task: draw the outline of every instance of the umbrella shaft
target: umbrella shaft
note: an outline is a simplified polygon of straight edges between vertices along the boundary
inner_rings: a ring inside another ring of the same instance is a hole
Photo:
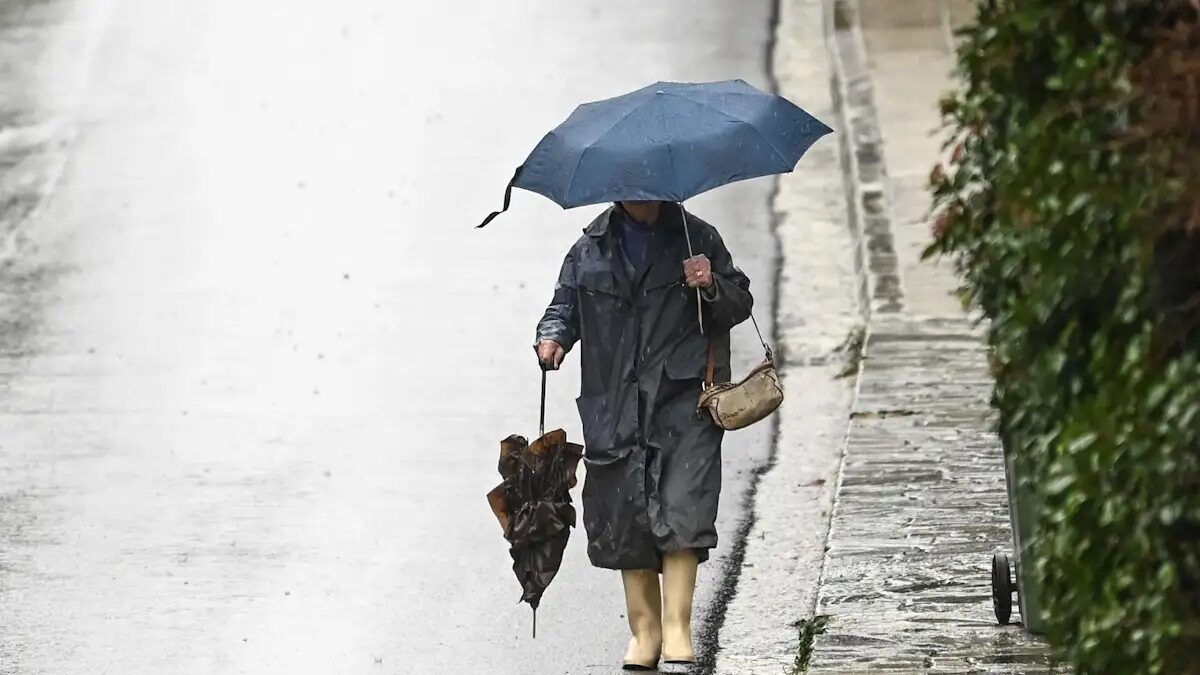
[[[546,392],[547,370],[543,367],[541,374],[541,394],[539,420],[539,439],[545,435],[544,428],[546,397]]]
[[[688,226],[686,211],[682,202],[678,203],[680,209],[681,217],[689,254],[689,257],[694,257],[695,254],[693,249]],[[701,292],[699,288],[696,288],[698,322],[701,334],[704,333]]]

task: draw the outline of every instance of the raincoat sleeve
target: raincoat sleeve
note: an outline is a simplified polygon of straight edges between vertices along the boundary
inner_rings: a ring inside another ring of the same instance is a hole
[[[546,340],[551,340],[561,345],[568,352],[579,338],[578,290],[576,282],[576,246],[566,256],[562,266],[552,299],[537,327],[535,345]]]
[[[753,304],[753,298],[749,290],[750,280],[733,262],[732,257],[721,238],[713,230],[712,235],[710,262],[714,281],[713,286],[702,293],[710,322],[717,328],[728,330],[746,320],[750,315]]]

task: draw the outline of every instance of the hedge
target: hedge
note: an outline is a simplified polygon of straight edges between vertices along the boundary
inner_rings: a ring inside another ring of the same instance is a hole
[[[930,176],[938,215],[930,254],[952,257],[963,280],[962,298],[987,316],[1002,441],[1031,474],[1044,500],[1034,549],[1051,643],[1082,673],[1200,673],[1200,26],[1193,0],[997,0],[980,2],[978,23],[964,29],[958,57],[960,88],[942,101],[952,159]]]

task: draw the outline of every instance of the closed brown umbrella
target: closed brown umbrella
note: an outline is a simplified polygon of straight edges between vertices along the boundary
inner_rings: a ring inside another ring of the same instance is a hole
[[[583,446],[567,442],[566,432],[560,429],[542,435],[531,444],[522,436],[512,435],[501,441],[499,466],[502,482],[488,494],[488,500],[509,542],[514,572],[523,589],[521,601],[529,603],[534,612],[533,634],[536,638],[536,612],[543,594],[559,570],[571,528],[576,526],[576,514],[569,492],[577,483],[576,468],[582,456]],[[544,428],[545,376],[542,372],[542,419]]]

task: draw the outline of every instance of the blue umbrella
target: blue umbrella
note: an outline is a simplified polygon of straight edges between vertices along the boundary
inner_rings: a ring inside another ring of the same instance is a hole
[[[563,124],[548,133],[514,174],[505,193],[502,210],[489,215],[479,227],[483,227],[509,206],[513,186],[543,195],[565,208],[607,202],[647,200],[681,202],[715,187],[750,178],[789,172],[813,143],[833,130],[791,102],[755,88],[741,80],[704,83],[676,83],[660,82],[625,95],[579,106]]]

